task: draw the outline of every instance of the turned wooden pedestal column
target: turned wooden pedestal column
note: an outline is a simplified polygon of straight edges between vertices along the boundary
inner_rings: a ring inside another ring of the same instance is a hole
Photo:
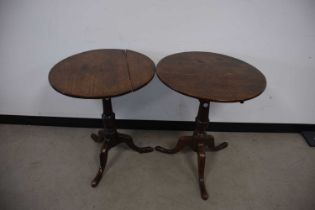
[[[190,147],[193,151],[197,152],[198,170],[199,182],[201,197],[204,199],[208,199],[208,194],[205,185],[204,170],[205,166],[205,162],[206,156],[205,152],[208,148],[211,151],[217,151],[226,148],[228,145],[228,143],[224,142],[216,146],[215,145],[213,136],[207,134],[206,132],[208,127],[209,121],[208,117],[209,111],[209,105],[210,105],[209,101],[203,101],[201,100],[199,105],[198,114],[195,121],[195,125],[196,127],[194,131],[192,136],[181,136],[178,141],[176,145],[173,149],[167,149],[160,146],[155,147],[156,150],[164,153],[171,154],[175,154],[181,150],[185,147]]]
[[[154,151],[152,147],[139,147],[135,145],[130,135],[123,134],[118,132],[116,128],[115,121],[115,115],[112,109],[111,99],[106,97],[103,101],[103,112],[102,117],[104,128],[97,133],[99,134],[91,134],[91,138],[96,142],[99,143],[103,142],[103,146],[101,147],[100,158],[100,166],[96,176],[92,181],[91,184],[92,187],[96,187],[101,179],[107,162],[108,151],[113,147],[121,143],[125,143],[131,149],[140,153],[145,153]]]

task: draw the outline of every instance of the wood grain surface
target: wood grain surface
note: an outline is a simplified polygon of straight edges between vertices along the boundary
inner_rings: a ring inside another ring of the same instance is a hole
[[[108,49],[100,49],[83,52],[69,57],[56,64],[51,70],[49,74],[49,81],[52,87],[57,91],[65,95],[82,98],[101,98],[112,97],[122,95],[140,88],[147,84],[154,77],[155,66],[151,59],[144,55],[130,50]]]
[[[261,94],[264,90],[266,86],[266,80],[263,74],[257,69],[251,65],[243,61],[229,56],[207,52],[184,52],[165,57],[157,64],[157,74],[159,78],[165,85],[178,92],[195,98],[209,101],[224,102],[238,102],[248,100]]]

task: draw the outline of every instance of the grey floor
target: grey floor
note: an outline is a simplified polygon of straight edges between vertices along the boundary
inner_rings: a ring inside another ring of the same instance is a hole
[[[315,210],[315,148],[309,148],[299,134],[243,133],[212,133],[218,142],[225,141],[229,142],[229,147],[222,151],[215,153],[207,152],[206,170],[205,174],[209,197],[208,201],[203,201],[200,197],[197,181],[197,173],[196,156],[193,152],[185,151],[172,156],[155,152],[147,154],[139,154],[122,145],[110,150],[108,165],[103,179],[97,188],[90,188],[90,182],[98,169],[98,157],[100,145],[93,142],[88,136],[96,129],[53,127],[7,125],[1,124],[0,129],[0,209],[31,209],[36,210],[65,209],[69,210],[106,209],[144,209],[148,210],[173,209],[213,209],[218,210],[222,209],[233,210],[261,209],[266,210],[278,209],[291,210]],[[170,146],[174,145],[180,135],[190,134],[190,132],[162,131],[121,130],[133,136],[137,145],[157,145]]]

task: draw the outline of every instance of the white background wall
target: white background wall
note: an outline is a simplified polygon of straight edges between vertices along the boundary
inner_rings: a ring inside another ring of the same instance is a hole
[[[195,50],[209,51],[226,54],[243,60],[255,66],[265,74],[268,82],[266,91],[259,97],[244,104],[231,104],[213,103],[210,113],[210,120],[218,122],[256,122],[279,123],[315,123],[315,0],[309,0],[179,0],[134,0],[130,1],[112,0],[0,0],[0,114],[30,115],[37,116],[85,117],[98,118],[101,113],[101,101],[70,98],[59,94],[50,87],[47,78],[50,68],[61,59],[78,52],[98,48],[118,48],[135,50],[150,56],[156,63],[165,56],[177,52]],[[193,120],[196,114],[198,104],[196,100],[173,92],[162,84],[155,78],[148,86],[134,93],[113,99],[116,117],[126,119]]]

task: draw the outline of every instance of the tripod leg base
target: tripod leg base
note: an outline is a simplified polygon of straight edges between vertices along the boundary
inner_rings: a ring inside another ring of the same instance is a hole
[[[197,152],[198,170],[198,179],[200,191],[201,196],[203,200],[207,200],[208,199],[208,195],[205,184],[204,174],[206,155],[205,153],[206,147],[211,151],[218,151],[223,149],[227,147],[228,143],[224,142],[216,146],[215,145],[214,141],[214,137],[210,135],[195,135],[193,136],[184,136],[180,137],[175,147],[171,149],[167,149],[163,147],[159,146],[156,146],[155,149],[156,150],[163,153],[169,154],[173,154],[177,153],[186,147],[190,147],[193,151]]]
[[[115,133],[111,136],[110,137],[106,137],[106,142],[105,140],[104,142],[105,137],[104,132],[100,131],[99,130],[99,135],[93,134],[91,135],[94,140],[94,141],[99,142],[104,141],[102,148],[101,147],[100,158],[100,166],[98,171],[94,179],[92,180],[91,185],[92,187],[96,187],[99,183],[102,178],[106,165],[108,157],[108,153],[111,148],[121,143],[126,143],[131,149],[140,153],[145,153],[152,152],[154,148],[150,147],[139,147],[135,145],[132,139],[129,135],[119,133]]]

